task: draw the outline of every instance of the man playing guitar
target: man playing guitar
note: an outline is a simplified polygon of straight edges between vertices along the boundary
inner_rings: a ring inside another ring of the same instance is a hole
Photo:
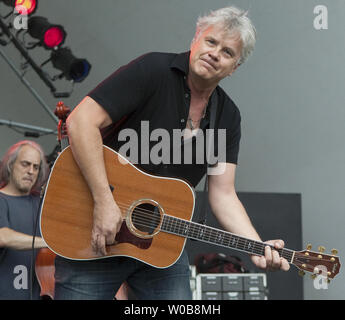
[[[93,249],[100,257],[107,255],[107,246],[114,244],[116,235],[122,226],[121,208],[115,201],[107,179],[103,155],[103,143],[100,130],[126,117],[119,129],[111,138],[110,145],[116,149],[124,145],[124,141],[120,139],[121,130],[132,129],[140,136],[144,120],[149,123],[150,131],[159,128],[166,129],[170,134],[175,129],[189,129],[183,139],[193,141],[193,136],[197,129],[205,131],[209,126],[212,113],[212,100],[215,95],[219,114],[215,129],[226,129],[226,149],[217,151],[224,153],[224,162],[217,165],[222,168],[221,173],[209,175],[208,187],[211,209],[225,230],[255,240],[261,241],[235,191],[235,175],[240,139],[240,113],[233,101],[218,85],[221,80],[231,75],[243,63],[254,48],[256,35],[255,30],[245,12],[232,6],[214,11],[210,15],[199,18],[195,36],[191,44],[190,51],[182,54],[150,53],[142,56],[116,71],[83,99],[67,119],[68,134],[73,155],[90,189],[94,203],[93,215],[92,242]],[[187,255],[184,251],[177,262],[168,268],[159,269],[127,257],[118,257],[89,261],[72,261],[57,256],[56,263],[56,299],[112,299],[114,294],[123,282],[127,280],[138,299],[191,299],[191,292],[189,286],[189,265]],[[149,146],[139,145],[139,167],[148,172],[159,175],[176,177],[186,179],[195,187],[207,171],[207,164],[194,163],[152,163],[152,158],[145,162],[143,154],[145,147],[152,151],[152,144],[148,141]],[[289,270],[289,263],[269,246],[265,246],[265,256],[252,255],[252,261],[257,267],[268,270]],[[284,248],[283,240],[272,240],[266,242],[277,249]]]

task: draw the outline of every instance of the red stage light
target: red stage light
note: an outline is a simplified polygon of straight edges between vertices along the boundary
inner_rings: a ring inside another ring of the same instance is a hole
[[[15,0],[15,5],[14,5],[18,13],[22,15],[28,15],[32,14],[35,10],[37,5],[37,1],[35,0]]]
[[[34,38],[38,39],[43,46],[47,49],[52,49],[56,47],[60,47],[64,42],[66,37],[66,33],[64,29],[61,25],[51,24],[46,17],[35,16],[28,19],[28,33]]]
[[[44,44],[49,48],[53,48],[60,45],[63,41],[65,37],[65,34],[61,28],[57,26],[55,26],[50,28],[45,32],[43,42],[44,40]]]

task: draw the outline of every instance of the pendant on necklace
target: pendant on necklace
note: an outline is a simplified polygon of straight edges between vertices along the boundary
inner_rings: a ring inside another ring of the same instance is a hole
[[[188,120],[190,127],[193,132],[194,129],[194,125],[193,127],[192,119],[190,118],[188,118]]]

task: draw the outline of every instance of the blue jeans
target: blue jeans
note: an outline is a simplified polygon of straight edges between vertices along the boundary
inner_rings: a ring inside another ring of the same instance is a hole
[[[192,300],[189,278],[190,279],[189,265],[187,253],[184,251],[178,261],[173,265],[167,268],[161,269],[152,267],[137,260],[125,257],[118,257],[89,261],[74,261],[65,259],[60,257],[56,257],[55,262],[55,299],[60,300],[112,300],[121,285],[125,280],[138,300]]]

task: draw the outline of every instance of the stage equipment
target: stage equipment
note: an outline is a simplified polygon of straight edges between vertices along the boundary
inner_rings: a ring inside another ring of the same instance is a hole
[[[92,65],[85,59],[76,58],[72,53],[71,49],[62,47],[65,41],[67,33],[62,25],[50,23],[46,17],[39,16],[21,17],[15,13],[13,8],[13,11],[6,15],[0,14],[0,46],[7,46],[11,44],[18,50],[21,56],[22,60],[20,67],[16,68],[10,58],[1,50],[0,54],[16,73],[16,74],[37,99],[38,95],[37,92],[33,92],[32,87],[24,77],[30,65],[42,81],[49,87],[50,91],[55,98],[69,97],[72,93],[74,89],[74,84],[83,81],[89,74]],[[6,5],[15,8],[24,15],[27,10],[27,15],[32,14],[37,6],[37,1],[31,0],[0,0]],[[34,58],[35,49],[39,46],[50,51],[46,57],[40,58],[44,61],[36,62]],[[67,89],[59,90],[56,87],[54,82],[64,79],[69,81]],[[53,75],[53,68],[59,69],[60,73]],[[47,66],[48,62],[51,62],[51,67]],[[35,40],[36,41],[30,41],[29,37]],[[42,99],[39,98],[41,105]]]
[[[42,135],[54,134],[55,135],[57,134],[57,130],[54,130],[46,128],[30,125],[22,123],[16,122],[10,120],[0,119],[0,125],[5,125],[11,128],[15,128],[24,129],[23,134],[28,137],[38,137]]]
[[[28,19],[28,32],[30,36],[39,40],[39,44],[44,46],[47,49],[52,49],[56,47],[61,47],[65,40],[67,34],[62,26],[53,24],[50,23],[46,17],[35,16]]]
[[[0,2],[2,2],[6,5],[16,9],[17,13],[21,15],[26,15],[30,16],[31,15],[36,11],[37,7],[37,1],[35,0],[0,0]]]
[[[51,59],[52,63],[55,68],[60,70],[64,73],[62,75],[68,80],[72,80],[75,82],[81,82],[86,78],[89,73],[91,66],[89,62],[85,59],[76,58],[72,53],[69,48],[59,48],[61,49],[54,50],[51,54]]]

